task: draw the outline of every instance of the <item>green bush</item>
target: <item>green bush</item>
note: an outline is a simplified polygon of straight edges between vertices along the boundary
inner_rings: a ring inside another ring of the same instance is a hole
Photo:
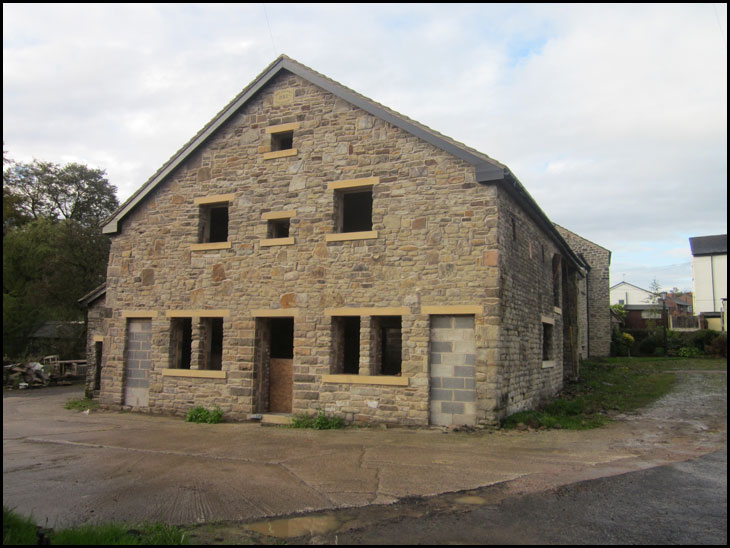
[[[630,356],[632,347],[634,346],[635,340],[631,334],[625,332],[621,332],[618,328],[615,328],[612,333],[611,346],[611,355],[621,357]]]
[[[712,344],[715,339],[721,334],[717,331],[707,329],[691,332],[691,339],[692,345],[701,351],[706,352]]]
[[[223,411],[216,405],[212,411],[206,409],[201,406],[196,406],[188,411],[185,419],[187,422],[204,423],[213,424],[222,422],[223,418]]]
[[[658,347],[661,347],[661,355],[663,355],[663,333],[658,333],[654,332],[641,341],[638,349],[641,356],[654,356]]]
[[[678,353],[679,357],[688,358],[695,358],[704,356],[704,353],[695,347],[681,347]]]
[[[715,357],[727,357],[727,338],[726,333],[722,333],[717,336],[707,348],[706,346],[706,352]]]
[[[310,428],[318,430],[339,429],[346,427],[343,419],[334,416],[328,417],[321,408],[315,416],[307,415],[297,415],[292,418],[291,427],[294,428]]]

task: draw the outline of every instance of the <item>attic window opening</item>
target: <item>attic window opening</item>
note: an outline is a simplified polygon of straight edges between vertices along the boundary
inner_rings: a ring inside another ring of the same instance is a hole
[[[200,243],[207,243],[226,242],[228,239],[228,226],[229,220],[228,209],[228,205],[218,204],[214,206],[201,206],[201,220]]]
[[[290,219],[287,218],[283,219],[272,219],[268,221],[267,234],[267,238],[288,238],[290,233]]]
[[[293,149],[293,131],[284,131],[286,132],[272,133],[271,136],[271,150],[275,152],[276,151],[288,150]]]
[[[339,232],[343,233],[356,232],[372,231],[372,215],[373,199],[372,188],[366,188],[368,189],[339,193],[339,207],[340,211],[339,222]]]

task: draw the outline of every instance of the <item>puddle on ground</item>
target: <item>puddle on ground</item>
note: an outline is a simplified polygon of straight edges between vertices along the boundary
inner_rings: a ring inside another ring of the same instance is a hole
[[[280,538],[286,538],[297,537],[305,535],[321,535],[334,531],[339,527],[340,523],[335,516],[300,517],[267,521],[250,524],[246,525],[245,528],[264,535]]]
[[[477,496],[461,496],[453,501],[459,504],[474,505],[483,505],[487,502],[484,498]]]

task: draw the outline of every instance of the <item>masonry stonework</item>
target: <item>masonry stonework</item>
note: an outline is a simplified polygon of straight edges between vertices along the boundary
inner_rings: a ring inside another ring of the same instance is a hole
[[[307,77],[281,70],[169,170],[145,195],[116,218],[107,277],[106,306],[113,311],[106,323],[101,403],[114,409],[124,405],[126,340],[129,323],[140,317],[149,319],[150,332],[149,413],[183,414],[193,405],[220,406],[228,418],[244,420],[268,410],[269,363],[274,351],[270,318],[293,319],[291,412],[309,414],[322,410],[352,421],[426,426],[430,420],[433,360],[437,353],[429,330],[437,314],[473,317],[472,359],[475,389],[473,424],[492,425],[508,413],[533,406],[555,394],[562,387],[563,322],[560,307],[554,306],[552,256],[571,254],[558,235],[501,185],[479,182],[476,167],[440,146],[411,134],[398,124],[366,111],[314,83],[320,75]],[[342,195],[364,189],[372,194],[371,225],[357,233],[341,233]],[[359,317],[359,366],[356,374],[344,375],[337,361],[343,352],[338,317]],[[381,325],[398,325],[401,341],[399,371],[386,376],[379,370]],[[201,242],[203,210],[210,202],[227,208],[227,236],[224,242]],[[192,325],[190,369],[180,370],[174,357],[181,338],[172,319],[188,317]],[[204,362],[215,342],[209,318],[222,320],[222,345],[218,368]],[[291,149],[272,152],[271,127],[292,128]],[[288,236],[272,239],[271,218],[288,218]],[[544,360],[544,321],[550,321],[554,355]]]

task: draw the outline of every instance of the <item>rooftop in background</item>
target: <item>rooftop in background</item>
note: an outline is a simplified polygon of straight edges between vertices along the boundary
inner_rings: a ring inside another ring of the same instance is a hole
[[[696,256],[722,254],[727,254],[727,234],[722,235],[706,236],[690,238],[689,239],[692,255]]]

